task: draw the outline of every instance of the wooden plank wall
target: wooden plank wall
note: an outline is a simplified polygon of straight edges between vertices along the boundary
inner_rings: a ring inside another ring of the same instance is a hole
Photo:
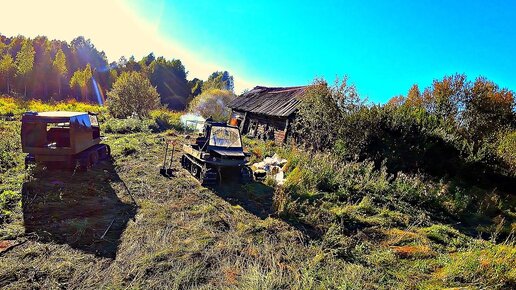
[[[266,139],[270,138],[266,132],[272,128],[274,131],[274,136],[273,138],[276,143],[280,144],[284,142],[286,136],[285,131],[286,127],[287,117],[281,117],[269,116],[258,114],[248,113],[244,127],[243,134],[255,133],[250,137],[261,137],[262,139]]]

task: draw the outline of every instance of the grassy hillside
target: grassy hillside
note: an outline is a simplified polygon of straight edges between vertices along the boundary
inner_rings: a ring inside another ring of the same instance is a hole
[[[19,121],[0,121],[1,138],[0,143],[0,249],[15,245],[0,254],[0,288],[158,288],[333,289],[359,289],[392,288],[398,289],[462,287],[500,289],[516,287],[516,249],[513,236],[516,225],[516,204],[513,193],[433,179],[416,173],[393,175],[369,162],[345,161],[329,153],[310,154],[291,146],[280,146],[256,140],[244,140],[255,161],[276,153],[289,160],[285,167],[287,181],[284,187],[274,189],[272,181],[242,185],[230,182],[212,189],[204,188],[179,166],[180,146],[175,150],[174,177],[169,179],[158,175],[166,140],[186,141],[178,129],[177,116],[155,111],[151,119],[144,121],[112,119],[105,115],[106,143],[112,146],[113,160],[103,162],[89,172],[47,171],[37,167],[25,172],[19,142]]]

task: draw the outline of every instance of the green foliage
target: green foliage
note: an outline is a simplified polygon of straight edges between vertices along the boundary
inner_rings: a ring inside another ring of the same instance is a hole
[[[34,48],[30,40],[27,39],[23,42],[21,50],[18,53],[16,57],[17,75],[20,76],[25,77],[32,71],[34,64],[34,57],[35,53]]]
[[[0,174],[3,173],[16,166],[19,162],[17,153],[15,153],[21,149],[18,130],[20,128],[16,126],[10,126],[8,122],[4,123],[0,120],[0,134],[3,138],[0,138]]]
[[[24,95],[27,96],[27,87],[28,75],[32,72],[34,64],[34,57],[35,53],[34,48],[30,40],[26,39],[23,43],[21,49],[16,56],[17,77],[18,76],[24,79],[25,87]]]
[[[10,97],[0,97],[0,115],[9,115],[20,114],[24,111],[24,107],[20,106],[21,101]]]
[[[516,131],[512,131],[514,132],[508,133],[504,136],[502,135],[501,139],[498,146],[497,151],[498,155],[500,156],[513,172],[513,175],[516,175]]]
[[[66,75],[68,71],[67,67],[66,56],[61,48],[57,51],[52,66],[54,70],[57,74],[59,90],[58,89],[58,94],[60,97],[61,93],[61,86],[62,78]]]
[[[62,49],[59,49],[56,54],[53,63],[53,67],[54,69],[58,74],[61,77],[67,73],[67,66],[66,57]]]
[[[112,118],[108,119],[102,124],[103,130],[107,133],[114,133],[123,134],[141,132],[151,132],[149,127],[153,125],[153,121],[149,119],[142,119],[129,117],[125,119],[120,119]]]
[[[183,130],[183,125],[180,118],[183,113],[170,111],[166,109],[157,109],[159,110],[154,110],[150,112],[150,118],[154,121],[155,125],[151,126],[153,131],[157,132],[164,131],[169,129],[173,129],[179,131]]]
[[[452,257],[436,275],[438,279],[445,281],[450,285],[460,285],[472,283],[480,288],[501,289],[513,289],[516,285],[516,248],[511,244],[502,244],[500,245],[492,245],[482,249],[475,249],[468,251],[458,253]]]
[[[23,180],[23,174],[19,173],[22,167],[23,161],[22,153],[20,155],[21,147],[19,134],[20,126],[19,122],[4,121],[0,121],[0,207],[0,229],[2,229],[5,222],[9,221],[15,212],[19,211],[21,197],[19,192],[19,188]],[[1,240],[2,233],[0,233],[0,238]]]
[[[92,72],[90,64],[88,63],[84,69],[83,71],[79,69],[75,72],[70,80],[70,88],[78,90],[80,94],[85,101],[89,100],[89,96],[92,92],[88,89],[91,87],[92,83]]]
[[[181,113],[168,111],[167,109],[158,109],[150,112],[149,118],[143,119],[130,117],[125,119],[108,118],[102,125],[103,130],[108,133],[124,134],[142,132],[160,132],[171,129],[179,130],[183,129],[180,119]]]
[[[205,118],[212,117],[216,121],[227,121],[230,116],[230,110],[226,105],[233,100],[237,96],[232,92],[227,90],[215,89],[208,89],[210,90],[203,91],[203,93],[196,97],[190,102],[189,107],[189,111],[199,114]]]
[[[206,81],[201,84],[202,86],[202,92],[205,92],[211,89],[226,90],[233,92],[234,88],[234,83],[233,76],[230,75],[229,72],[225,71],[216,71],[210,75]]]
[[[434,224],[432,226],[420,229],[420,232],[432,241],[440,245],[447,247],[447,250],[452,251],[456,251],[469,245],[469,240],[466,236],[462,234],[457,230],[449,226],[440,224]]]
[[[98,92],[103,99],[105,93],[111,89],[118,76],[124,72],[136,72],[141,73],[148,77],[160,96],[162,103],[167,105],[169,109],[184,110],[187,106],[190,98],[200,93],[203,81],[198,79],[188,81],[186,68],[179,59],[168,60],[161,56],[156,58],[152,53],[138,61],[132,56],[128,60],[123,56],[119,62],[108,63],[105,53],[97,49],[90,40],[80,36],[69,42],[57,40],[50,40],[44,36],[38,36],[32,39],[21,36],[11,37],[0,35],[2,40],[0,50],[0,72],[1,81],[0,92],[14,95],[25,92],[26,99],[40,99],[46,101],[74,98],[84,102],[98,102]],[[17,60],[12,63],[13,58]]]
[[[355,88],[347,84],[346,77],[340,84],[337,80],[333,87],[329,87],[325,81],[321,80],[316,80],[303,94],[302,100],[298,108],[297,116],[293,125],[294,134],[306,144],[316,150],[321,150],[330,149],[339,137],[340,126],[336,124],[341,124],[345,114],[355,111],[360,104],[358,100]]]
[[[191,80],[188,83],[189,86],[191,91],[191,97],[194,97],[202,93],[203,81],[197,78],[195,78]]]
[[[188,85],[188,81],[186,79],[187,74],[184,66],[181,61],[177,59],[167,60],[163,57],[158,57],[149,64],[147,68],[143,66],[142,71],[147,70],[150,81],[155,88],[161,98],[161,103],[166,104],[170,110],[184,110],[187,105],[187,100],[190,95],[190,89]],[[145,62],[148,63],[150,59]]]
[[[19,208],[20,207],[21,197],[20,193],[13,191],[7,190],[0,193],[0,224],[2,224],[8,220],[12,214],[12,212],[15,208]]]
[[[150,111],[159,107],[159,96],[155,88],[151,84],[148,78],[141,74],[134,72],[123,72],[117,79],[112,90],[108,92],[109,99],[108,99],[107,104],[110,114],[115,117],[120,118],[124,118],[135,115],[139,117],[145,117],[149,116]]]
[[[7,54],[6,54],[1,57],[0,62],[0,76],[2,76],[6,81],[7,92],[9,93],[10,91],[10,81],[13,76],[16,69],[16,65],[11,55]]]

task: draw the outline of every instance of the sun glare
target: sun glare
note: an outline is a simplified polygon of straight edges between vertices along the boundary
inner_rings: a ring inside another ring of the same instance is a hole
[[[196,78],[204,79],[215,70],[228,70],[236,74],[237,72],[226,64],[220,64],[209,61],[202,56],[188,50],[182,46],[180,42],[161,34],[159,29],[162,22],[164,4],[163,0],[158,2],[144,12],[139,9],[138,2],[117,0],[110,1],[94,0],[86,2],[61,0],[49,1],[37,1],[19,0],[17,1],[8,1],[2,4],[4,11],[9,11],[13,13],[4,13],[0,19],[0,33],[13,36],[18,35],[33,37],[40,35],[45,35],[51,39],[57,39],[70,41],[78,36],[83,36],[93,42],[97,48],[105,51],[109,61],[116,61],[122,56],[129,57],[133,54],[137,60],[153,51],[157,55],[162,55],[168,58],[176,58],[181,60],[189,72],[189,78]],[[253,82],[247,81],[239,77],[235,82],[235,91],[240,92],[245,89],[252,87]],[[19,17],[22,10],[26,17]]]

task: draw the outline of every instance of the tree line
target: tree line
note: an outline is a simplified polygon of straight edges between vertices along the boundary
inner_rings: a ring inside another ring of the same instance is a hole
[[[133,55],[127,59],[124,55],[117,61],[109,62],[104,52],[98,50],[90,40],[80,36],[69,42],[57,40],[50,40],[45,36],[38,36],[32,39],[23,36],[9,37],[0,34],[0,94],[14,95],[29,99],[40,99],[44,101],[61,100],[72,98],[82,102],[99,103],[104,102],[107,91],[111,90],[118,76],[125,72],[136,72],[148,79],[159,95],[160,103],[174,110],[184,110],[192,98],[212,88],[233,91],[234,85],[233,77],[226,71],[218,71],[213,73],[204,81],[197,78],[187,80],[188,74],[185,67],[179,59],[167,59],[162,56],[157,57],[152,53],[137,61]]]
[[[329,151],[347,160],[373,160],[377,166],[385,166],[389,172],[423,172],[440,178],[460,180],[507,189],[516,187],[516,103],[513,91],[500,87],[494,82],[484,77],[469,80],[465,74],[457,74],[437,79],[428,87],[421,91],[417,85],[413,85],[406,95],[396,96],[385,105],[369,105],[360,99],[356,89],[346,81],[338,81],[333,85],[329,85],[323,80],[318,80],[306,91],[299,108],[293,127],[295,133],[293,139],[314,151]]]

